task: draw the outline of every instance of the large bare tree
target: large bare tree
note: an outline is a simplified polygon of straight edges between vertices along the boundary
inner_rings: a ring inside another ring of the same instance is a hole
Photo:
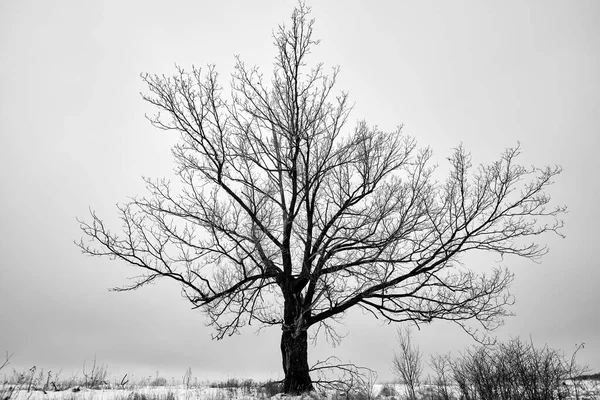
[[[453,321],[464,327],[471,319],[489,331],[500,324],[512,299],[507,290],[513,276],[505,270],[494,269],[487,275],[477,274],[460,263],[462,253],[474,250],[538,259],[547,249],[533,241],[538,235],[560,229],[563,207],[551,208],[546,190],[560,171],[560,167],[528,168],[516,164],[519,148],[507,149],[496,162],[472,168],[469,154],[460,145],[449,158],[449,175],[442,181],[434,179],[430,148],[421,149],[400,130],[385,132],[361,122],[353,129],[345,128],[350,108],[346,93],[333,94],[338,68],[326,75],[321,63],[310,67],[306,61],[316,43],[308,8],[301,3],[293,12],[290,26],[280,26],[273,35],[276,54],[273,73],[269,78],[238,60],[231,81],[231,96],[225,97],[214,67],[185,71],[179,68],[173,77],[143,74],[149,90],[143,97],[160,111],[149,120],[160,129],[179,132],[182,140],[172,149],[182,187],[175,190],[166,180],[147,180],[148,195],[118,206],[124,232],[114,234],[93,211],[88,221],[79,221],[85,237],[78,244],[85,254],[114,258],[135,266],[143,273],[132,285],[115,290],[134,290],[161,277],[178,281],[186,298],[197,308],[203,308],[217,340],[237,332],[244,324],[275,325],[282,328],[281,346],[285,392],[296,393],[312,389],[307,353],[308,332],[338,340],[335,322],[353,307],[359,307],[386,321],[429,322],[438,319]]]

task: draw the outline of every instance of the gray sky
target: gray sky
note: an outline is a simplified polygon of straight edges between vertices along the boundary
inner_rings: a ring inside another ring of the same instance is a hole
[[[83,360],[97,357],[113,374],[128,373],[138,377],[155,373],[180,379],[189,365],[198,379],[282,377],[278,328],[259,333],[247,328],[242,335],[213,342],[202,313],[191,311],[175,284],[159,283],[136,292],[108,293],[107,288],[122,284],[136,270],[109,260],[83,257],[71,241],[81,237],[75,217],[86,217],[89,205],[117,229],[115,203],[144,192],[141,176],[172,177],[171,147],[177,136],[152,129],[143,114],[154,111],[141,101],[140,71],[172,74],[175,62],[185,67],[215,63],[225,82],[232,69],[235,53],[269,73],[274,54],[270,32],[281,22],[287,22],[295,1],[54,1],[9,0],[0,2],[0,255],[0,351],[14,352],[13,366],[23,368],[35,365],[69,374],[80,370]],[[348,129],[360,118],[389,131],[404,122],[406,132],[435,150],[442,170],[451,149],[462,141],[477,163],[495,160],[505,148],[521,142],[523,165],[561,164],[565,170],[551,190],[556,203],[569,205],[564,238],[544,237],[552,251],[538,264],[514,258],[503,261],[514,273],[515,316],[496,332],[501,339],[518,336],[571,353],[577,343],[587,343],[578,359],[600,371],[600,270],[595,252],[600,243],[598,201],[600,193],[599,121],[600,109],[600,1],[357,1],[312,2],[316,36],[322,40],[312,59],[329,67],[341,65],[338,89],[348,90],[355,106]],[[347,338],[335,349],[322,342],[308,354],[311,362],[331,355],[376,369],[383,381],[389,379],[395,329],[353,311],[346,319]],[[436,322],[414,334],[425,354],[461,350],[472,342],[458,327]],[[477,271],[493,266],[494,259],[476,256],[466,259]]]

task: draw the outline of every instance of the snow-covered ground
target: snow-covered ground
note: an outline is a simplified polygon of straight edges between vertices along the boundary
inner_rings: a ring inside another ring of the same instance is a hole
[[[48,391],[45,393],[39,390],[27,392],[26,390],[21,390],[14,394],[10,399],[19,400],[176,400],[219,400],[253,398],[257,396],[244,396],[241,389],[228,389],[205,387],[187,389],[180,387],[135,387],[137,388],[119,389],[96,389],[76,388],[68,390],[58,391]]]
[[[254,388],[250,391],[239,388],[214,388],[206,386],[195,388],[191,388],[164,386],[166,387],[136,387],[125,389],[101,389],[95,390],[83,388],[74,390],[54,391],[45,392],[38,390],[18,390],[13,393],[9,400],[230,400],[234,399],[241,400],[250,400],[260,398],[269,398],[264,394],[259,394]],[[575,397],[575,384],[571,382],[566,382],[563,388],[568,389],[569,397],[564,398],[570,400],[578,399],[595,400],[600,400],[600,381],[577,381],[579,397]],[[387,398],[381,395],[384,386],[393,387],[396,392],[395,399],[406,399],[408,395],[408,388],[401,384],[389,385],[377,384],[373,387],[372,396],[382,399]],[[421,385],[418,390],[419,397],[430,398],[431,393],[437,393],[438,388],[432,385]],[[461,398],[459,388],[455,386],[450,386],[448,392],[457,399]],[[284,398],[287,400],[298,399],[302,396],[295,397],[282,395],[277,395],[276,398]],[[343,399],[344,396],[330,394],[326,396],[317,396],[323,398],[334,398]],[[8,394],[7,387],[0,386],[0,395]],[[313,395],[313,399],[317,397]]]

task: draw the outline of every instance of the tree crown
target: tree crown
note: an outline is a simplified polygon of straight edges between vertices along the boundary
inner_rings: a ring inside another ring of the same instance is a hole
[[[561,171],[561,167],[527,168],[517,164],[520,147],[506,150],[497,162],[473,168],[469,153],[459,145],[449,158],[450,172],[442,183],[433,179],[430,148],[418,148],[415,140],[403,134],[401,127],[388,133],[360,121],[353,129],[346,129],[350,109],[347,93],[333,95],[338,69],[326,76],[322,63],[310,68],[307,59],[316,42],[308,8],[301,3],[292,15],[290,27],[282,26],[274,33],[275,61],[272,75],[268,79],[256,68],[249,68],[238,58],[231,80],[231,97],[225,98],[215,67],[186,71],[179,67],[174,77],[142,74],[149,91],[142,97],[160,111],[149,119],[156,128],[178,131],[182,139],[172,150],[183,189],[176,194],[168,181],[146,179],[148,195],[118,206],[124,232],[114,235],[93,211],[90,222],[80,221],[83,232],[91,241],[77,243],[86,254],[117,258],[144,271],[132,284],[115,290],[134,290],[159,278],[170,278],[181,285],[183,295],[196,307],[202,307],[218,338],[230,335],[246,324],[279,325],[296,335],[312,326],[333,340],[339,340],[331,321],[340,317],[355,305],[387,321],[429,322],[435,319],[451,320],[466,328],[466,321],[475,319],[486,329],[494,329],[509,312],[506,306],[513,301],[507,289],[513,277],[507,270],[495,269],[488,275],[479,275],[460,264],[460,257],[465,251],[482,250],[537,259],[548,251],[533,239],[544,232],[558,232],[565,207],[551,207],[547,188]]]

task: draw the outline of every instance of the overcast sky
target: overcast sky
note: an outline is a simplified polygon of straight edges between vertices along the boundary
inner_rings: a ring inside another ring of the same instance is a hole
[[[0,351],[14,352],[13,367],[24,368],[34,365],[69,374],[79,371],[85,359],[108,364],[110,374],[128,373],[138,377],[157,373],[180,380],[188,366],[199,379],[282,377],[278,328],[259,333],[247,328],[241,335],[214,342],[201,312],[191,311],[175,283],[159,283],[136,292],[112,293],[106,289],[120,285],[137,271],[118,262],[82,256],[72,241],[81,237],[76,217],[86,217],[89,206],[117,229],[115,204],[145,193],[141,176],[172,177],[173,167],[170,150],[177,136],[153,129],[143,115],[153,110],[140,99],[140,72],[173,73],[175,63],[185,67],[215,63],[225,82],[232,69],[235,54],[269,72],[275,54],[271,34],[278,24],[289,20],[295,1],[47,1],[3,0],[0,7]],[[355,107],[348,128],[361,119],[388,131],[403,123],[406,132],[434,149],[442,170],[450,150],[461,142],[472,152],[475,163],[494,161],[505,148],[521,142],[523,165],[561,164],[564,170],[550,190],[556,203],[568,205],[564,240],[554,236],[541,238],[552,250],[539,264],[510,257],[502,263],[517,275],[511,290],[516,297],[513,317],[495,333],[502,339],[518,336],[572,353],[576,343],[586,342],[579,360],[600,371],[600,268],[597,254],[600,243],[599,117],[600,113],[600,1],[361,1],[309,1],[316,21],[315,35],[323,41],[313,53],[312,61],[341,66],[338,89],[348,90]],[[378,370],[381,380],[389,380],[395,325],[384,325],[355,311],[346,318],[346,339],[336,349],[323,342],[309,352],[310,363],[331,355]],[[456,352],[473,343],[458,327],[435,322],[414,334],[424,353]],[[466,260],[480,272],[495,265],[494,259],[476,256]]]

